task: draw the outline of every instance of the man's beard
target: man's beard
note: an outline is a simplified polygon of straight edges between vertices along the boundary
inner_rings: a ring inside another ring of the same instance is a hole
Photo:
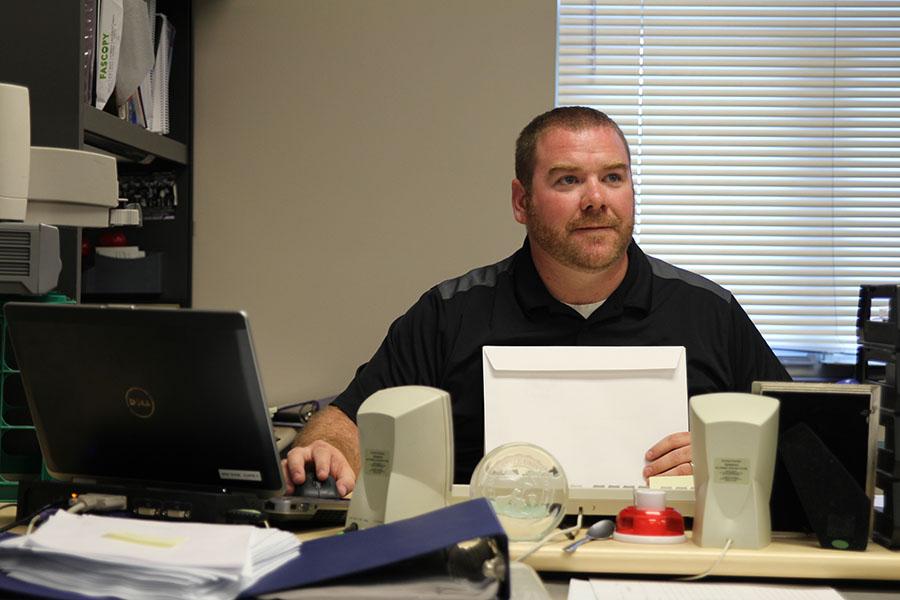
[[[605,270],[619,261],[626,252],[631,239],[633,224],[629,225],[613,214],[608,212],[604,215],[586,214],[567,224],[563,232],[549,226],[538,217],[529,198],[527,205],[528,224],[527,231],[532,244],[536,244],[559,263],[583,272],[596,272]],[[595,234],[578,234],[577,238],[570,234],[577,229],[586,227],[610,227]],[[578,238],[596,238],[591,240]]]

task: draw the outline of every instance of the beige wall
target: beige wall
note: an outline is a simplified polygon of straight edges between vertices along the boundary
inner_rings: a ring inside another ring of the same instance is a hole
[[[551,0],[264,0],[195,0],[195,176],[194,303],[196,307],[241,308],[249,313],[270,405],[337,393],[380,343],[388,325],[433,284],[512,253],[524,234],[512,219],[509,199],[515,135],[530,117],[553,105],[556,3]]]

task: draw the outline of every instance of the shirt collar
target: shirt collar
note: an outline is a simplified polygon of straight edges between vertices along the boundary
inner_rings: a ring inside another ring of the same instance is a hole
[[[628,257],[628,266],[626,274],[622,282],[592,317],[600,313],[608,314],[612,311],[620,312],[625,308],[632,308],[648,312],[651,306],[652,274],[648,258],[632,239],[627,249]],[[537,271],[532,258],[529,239],[526,237],[522,247],[516,254],[513,267],[516,293],[523,308],[526,312],[541,310],[557,313],[574,314],[569,307],[555,299],[546,288]]]

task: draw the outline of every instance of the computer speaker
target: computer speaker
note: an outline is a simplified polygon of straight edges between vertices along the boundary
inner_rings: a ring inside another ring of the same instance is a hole
[[[355,486],[348,511],[347,523],[361,529],[415,516],[445,507],[448,499],[453,475],[453,436],[450,395],[445,391],[423,386],[399,386],[378,391],[363,402],[357,414],[360,442],[361,471]]]
[[[777,441],[779,402],[766,396],[737,393],[717,393],[694,396],[690,400],[690,423],[693,449],[695,508],[692,540],[699,546],[723,548],[730,539],[734,548],[758,549],[767,546],[772,538],[769,502],[773,479]]]

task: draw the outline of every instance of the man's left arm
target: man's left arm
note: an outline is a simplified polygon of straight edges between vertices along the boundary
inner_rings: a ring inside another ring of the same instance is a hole
[[[718,390],[724,392],[732,391],[749,393],[754,381],[790,381],[791,377],[736,299],[732,297],[730,305],[731,334],[728,349],[732,379],[727,389]],[[647,451],[645,458],[648,462],[643,471],[644,478],[660,475],[692,475],[692,453],[690,432],[678,432],[666,436]]]
[[[731,314],[733,337],[730,354],[731,370],[733,374],[732,389],[722,391],[750,392],[753,381],[791,381],[791,377],[787,371],[736,299],[732,299]]]

